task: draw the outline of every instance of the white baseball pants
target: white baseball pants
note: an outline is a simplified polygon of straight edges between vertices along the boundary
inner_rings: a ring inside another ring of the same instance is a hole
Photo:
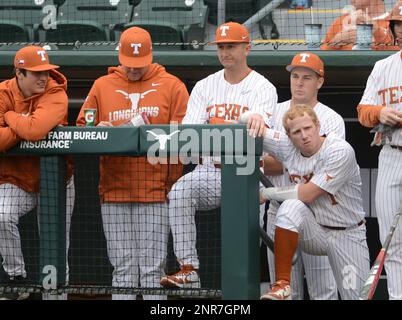
[[[196,246],[196,235],[195,214],[196,210],[210,210],[218,208],[221,203],[221,170],[211,165],[198,165],[193,171],[180,178],[173,186],[168,196],[169,200],[169,224],[173,235],[174,251],[178,261],[182,265],[192,264],[195,269],[199,269],[199,261]]]
[[[377,217],[378,217],[379,229],[381,243],[383,244],[392,224],[395,213],[399,210],[400,204],[402,200],[402,152],[387,145],[382,148],[379,157],[378,174],[376,188],[376,194],[375,198]],[[402,300],[402,221],[399,222],[390,244],[385,262],[385,268],[387,276],[387,282],[389,297],[392,300]]]
[[[299,248],[303,251],[309,254],[319,256],[327,256],[334,275],[338,289],[343,300],[357,300],[359,296],[361,288],[368,276],[370,267],[369,253],[366,240],[366,229],[365,224],[345,230],[332,230],[319,225],[309,207],[299,200],[286,200],[281,205],[278,211],[275,225],[299,233]]]
[[[35,208],[38,203],[38,194],[27,192],[12,184],[7,183],[0,185],[0,253],[3,259],[2,265],[5,271],[10,277],[19,276],[26,277],[25,264],[21,248],[21,242],[18,227],[19,218],[23,216]],[[72,176],[67,185],[66,192],[66,255],[68,255],[69,241],[69,234],[74,203],[75,194],[74,187],[74,180]],[[68,265],[67,263],[66,280],[68,283]],[[40,213],[38,209],[38,224],[40,217]]]
[[[144,288],[160,288],[160,280],[165,274],[165,269],[167,254],[167,247],[169,231],[168,220],[168,205],[164,203],[105,203],[101,205],[103,226],[107,243],[107,248],[109,260],[113,267],[112,282],[113,287],[129,287],[136,288],[139,284]],[[112,300],[135,300],[135,295],[113,294]],[[166,296],[158,295],[144,295],[143,299],[166,299]]]
[[[338,300],[338,293],[335,279],[327,256],[315,256],[304,252],[299,249],[297,250],[298,260],[292,267],[291,281],[292,295],[293,300],[304,300],[304,275],[305,273],[309,295],[311,300]],[[267,214],[267,233],[273,240],[275,235],[275,217],[276,213],[272,210],[270,205],[270,209]],[[271,282],[275,282],[275,260],[273,252],[269,249],[267,251],[268,265]]]

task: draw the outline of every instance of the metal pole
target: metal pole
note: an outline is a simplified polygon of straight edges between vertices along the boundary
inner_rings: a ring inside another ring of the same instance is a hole
[[[226,4],[226,0],[218,0],[217,13],[217,24],[218,26],[226,22],[225,12]]]
[[[249,29],[250,29],[252,25],[257,23],[276,8],[282,3],[285,1],[283,0],[274,0],[261,9],[242,24]]]

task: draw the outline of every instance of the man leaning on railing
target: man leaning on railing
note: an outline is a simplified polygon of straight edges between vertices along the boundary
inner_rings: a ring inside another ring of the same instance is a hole
[[[27,46],[17,52],[14,59],[15,77],[0,83],[0,151],[6,151],[17,144],[22,140],[35,141],[42,139],[57,125],[67,125],[68,100],[66,92],[67,88],[67,79],[60,73],[55,70],[58,66],[50,64],[47,53],[42,47],[34,46]],[[7,286],[14,287],[28,285],[27,276],[18,227],[19,218],[28,213],[38,205],[38,198],[40,175],[40,159],[36,156],[5,156],[0,158],[0,253],[4,270],[8,277]],[[68,167],[67,200],[67,223],[66,227],[67,237],[66,247],[68,252],[69,237],[68,236],[74,199],[74,186],[72,176],[72,167],[69,163]],[[0,300],[21,300],[29,297],[29,293],[5,293],[0,296]]]

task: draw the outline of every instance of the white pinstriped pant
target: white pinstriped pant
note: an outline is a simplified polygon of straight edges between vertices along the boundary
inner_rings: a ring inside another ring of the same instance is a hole
[[[178,260],[181,265],[190,264],[199,269],[199,261],[196,248],[196,235],[195,214],[196,210],[210,210],[218,208],[221,203],[221,170],[211,165],[198,165],[193,171],[180,178],[174,185],[168,196],[169,200],[169,222],[173,237],[174,252]]]
[[[3,259],[2,265],[5,271],[10,277],[21,276],[26,277],[25,264],[21,248],[21,242],[18,227],[19,219],[37,206],[38,202],[38,194],[27,192],[13,184],[5,183],[0,186],[0,253]],[[66,193],[66,254],[68,258],[69,241],[70,239],[69,235],[75,196],[74,181],[73,176],[67,184]],[[67,261],[66,272],[66,282],[68,283],[69,270]],[[40,218],[40,213],[38,209],[38,225]]]
[[[302,202],[298,200],[286,200],[281,205],[278,211],[275,225],[285,229],[288,229],[299,233],[299,248],[308,254],[322,256],[328,256],[329,262],[334,274],[338,289],[343,300],[357,300],[359,296],[360,290],[368,276],[370,267],[369,256],[366,239],[366,228],[364,223],[359,227],[343,230],[331,230],[323,227],[318,224],[311,210]]]
[[[379,156],[378,175],[377,180],[375,201],[378,220],[381,243],[384,243],[386,237],[392,224],[395,213],[400,209],[399,207],[402,200],[402,152],[396,149],[393,149],[387,145],[382,148]],[[392,300],[402,300],[402,221],[399,221],[388,250],[387,257],[385,261],[385,268],[387,275],[387,282],[389,297]]]
[[[168,236],[169,229],[168,222],[168,205],[165,203],[105,203],[101,205],[103,226],[107,243],[107,248],[109,260],[113,267],[112,284],[115,287],[138,287],[139,283],[144,288],[160,288],[160,280],[165,274],[164,270],[166,265]],[[135,300],[135,295],[131,295],[113,294],[112,300]],[[149,300],[157,299],[159,300],[166,299],[166,296],[158,295],[144,295],[143,298]]]
[[[306,253],[299,249],[297,250],[298,260],[292,267],[291,281],[292,295],[293,300],[304,300],[304,275],[305,273],[309,295],[311,300],[338,300],[338,293],[335,279],[327,256],[316,256]],[[273,240],[275,233],[275,213],[269,208],[267,215],[267,233]],[[272,284],[275,280],[275,260],[273,252],[269,249],[267,251],[268,265],[270,278]]]

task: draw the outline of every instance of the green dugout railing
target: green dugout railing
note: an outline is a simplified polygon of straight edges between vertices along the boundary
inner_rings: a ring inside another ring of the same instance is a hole
[[[244,125],[181,125],[177,126],[157,125],[153,126],[111,128],[107,127],[58,127],[49,133],[45,139],[35,142],[23,141],[3,155],[41,155],[40,217],[40,263],[41,277],[39,285],[46,289],[53,289],[57,286],[63,286],[65,277],[65,254],[58,254],[65,251],[66,188],[64,181],[65,174],[64,155],[104,154],[113,155],[128,155],[133,156],[146,155],[153,158],[162,159],[166,157],[187,159],[210,155],[221,156],[222,165],[221,239],[222,243],[221,284],[223,299],[258,299],[260,290],[259,253],[259,213],[258,184],[259,159],[262,153],[262,141],[248,136]],[[52,273],[56,273],[58,277],[51,277]]]

